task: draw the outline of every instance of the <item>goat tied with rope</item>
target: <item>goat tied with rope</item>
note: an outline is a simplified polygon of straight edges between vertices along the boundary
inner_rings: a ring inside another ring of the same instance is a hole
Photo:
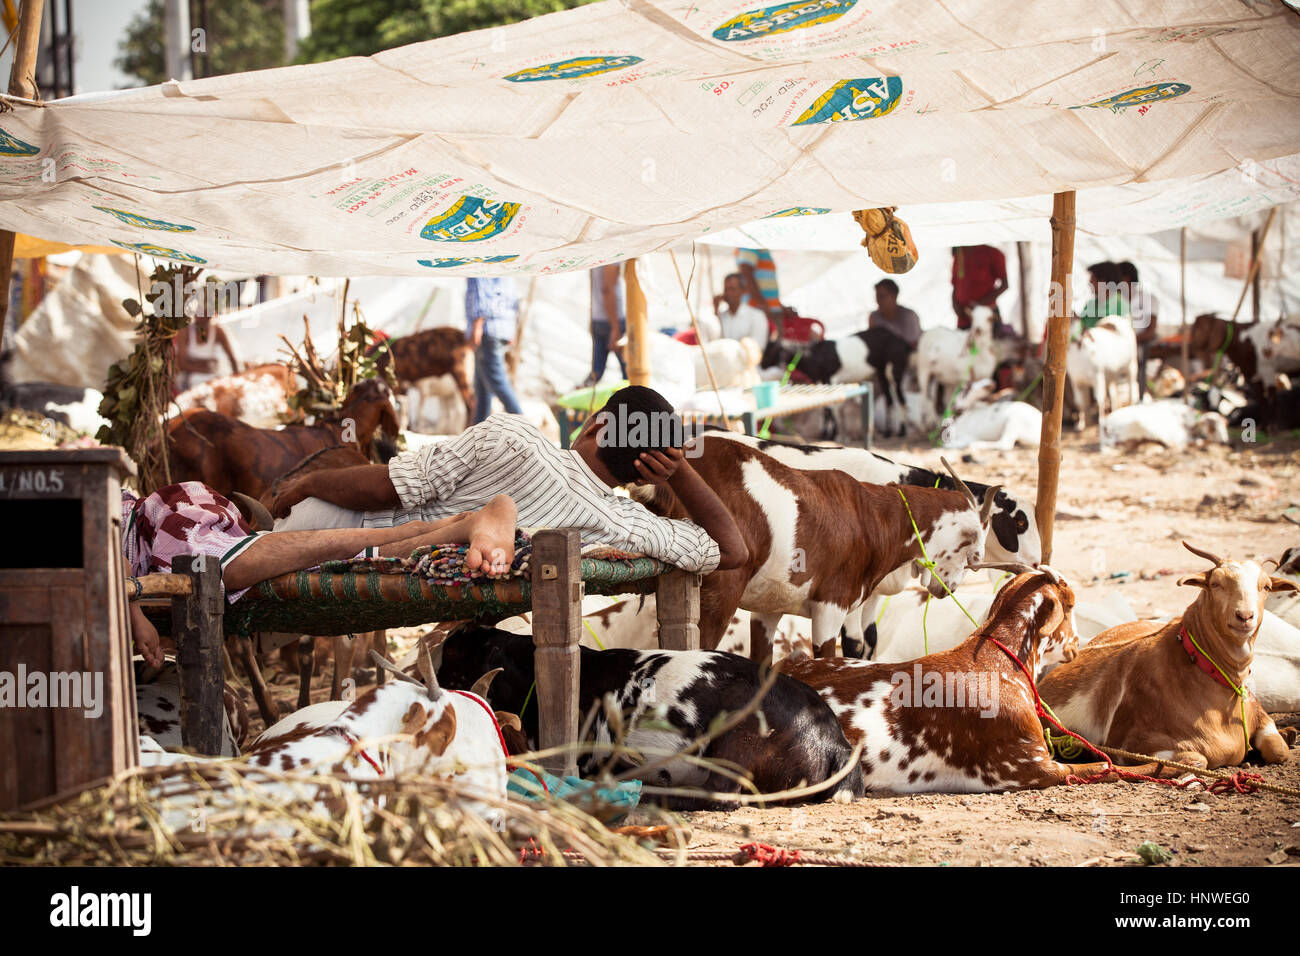
[[[779,670],[815,688],[835,712],[851,746],[866,741],[861,763],[868,791],[917,792],[976,792],[1041,788],[1107,772],[1109,763],[1067,764],[1054,759],[1044,738],[1033,683],[1045,665],[1073,658],[1079,645],[1073,617],[1075,598],[1071,587],[1049,568],[996,564],[988,566],[1018,574],[997,593],[988,620],[956,648],[908,662],[877,664],[851,659],[785,661]],[[1126,770],[1152,775],[1159,769],[1155,763]]]
[[[1269,764],[1288,760],[1288,743],[1246,684],[1268,593],[1298,589],[1294,582],[1265,573],[1257,563],[1225,560],[1183,542],[1188,550],[1213,562],[1213,568],[1178,580],[1201,591],[1185,612],[1168,622],[1141,621],[1125,623],[1098,634],[1073,661],[1055,670],[1043,681],[1042,695],[1066,726],[1099,744],[1209,769],[1241,765],[1250,749],[1257,749]]]

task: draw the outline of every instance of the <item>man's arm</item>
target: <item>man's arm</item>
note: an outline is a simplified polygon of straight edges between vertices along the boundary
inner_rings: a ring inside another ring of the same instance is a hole
[[[315,497],[342,507],[357,511],[370,511],[400,507],[401,501],[390,478],[388,465],[376,464],[311,472],[285,485],[273,500],[271,510],[274,517],[284,517],[294,505],[308,497]]]
[[[644,454],[636,461],[636,469],[651,484],[667,484],[681,502],[691,519],[705,531],[719,546],[720,554],[719,571],[740,567],[748,561],[749,553],[742,535],[732,516],[723,503],[685,459],[681,449],[671,449],[667,452],[652,452]]]

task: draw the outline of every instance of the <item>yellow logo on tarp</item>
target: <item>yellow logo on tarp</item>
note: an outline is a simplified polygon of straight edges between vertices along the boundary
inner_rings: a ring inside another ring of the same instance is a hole
[[[715,39],[726,42],[740,41],[776,35],[833,21],[847,13],[855,4],[857,0],[804,0],[770,6],[741,14],[721,24],[712,34]]]
[[[114,244],[131,251],[153,256],[168,258],[184,262],[199,264],[206,264],[207,260],[203,258],[173,249],[146,242],[136,243],[128,243],[117,240],[110,240]]]
[[[781,218],[798,216],[817,215],[828,214],[831,210],[827,207],[792,207],[769,215],[762,218]]]
[[[524,69],[505,76],[504,79],[511,82],[529,82],[547,80],[584,78],[610,72],[632,66],[643,61],[641,57],[629,55],[622,56],[584,56]]]
[[[809,125],[827,122],[840,122],[860,120],[886,115],[896,107],[903,90],[901,77],[882,77],[838,81],[817,99],[792,125]]]
[[[1139,107],[1155,102],[1174,98],[1189,92],[1191,88],[1188,84],[1177,82],[1164,82],[1130,90],[1123,93],[1104,98],[1095,102],[1073,107],[1071,109],[1094,108],[1107,108],[1115,113],[1135,106]]]
[[[420,233],[421,239],[462,242],[488,240],[504,231],[522,208],[516,203],[486,200],[472,196],[462,196],[447,210],[427,222]]]
[[[94,206],[92,208],[112,215],[124,223],[142,228],[176,232],[190,232],[195,231],[195,227],[187,225],[176,224],[161,220],[153,219],[110,207]]]
[[[23,141],[13,136],[4,130],[0,128],[0,154],[18,156],[28,156],[39,153],[39,148]]]
[[[448,257],[417,260],[418,264],[431,268],[447,268],[475,264],[486,264],[511,262],[518,259],[518,254],[512,255],[486,256],[482,257]]]

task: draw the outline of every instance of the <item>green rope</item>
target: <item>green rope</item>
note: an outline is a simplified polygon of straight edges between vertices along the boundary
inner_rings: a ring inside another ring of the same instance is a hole
[[[922,557],[919,562],[939,583],[976,628],[980,625],[962,604],[941,577],[935,571],[935,562],[929,559],[925,546],[905,495],[901,487],[897,489],[903,502],[921,552]]]
[[[1242,730],[1246,753],[1250,752],[1250,747],[1246,719],[1245,695],[1242,687],[1237,686],[1218,664],[1203,651],[1192,633],[1184,624],[1184,630],[1196,648],[1218,671],[1230,688],[1239,698],[1241,708]]]
[[[787,367],[778,388],[784,388],[790,380],[796,368],[802,357],[802,349],[798,349]],[[765,440],[769,438],[770,434],[770,426],[773,420],[771,417],[765,419],[759,431],[758,437]]]
[[[1220,364],[1223,356],[1233,337],[1235,328],[1235,320],[1229,320],[1228,325],[1228,329],[1224,342],[1218,350],[1216,354],[1209,381],[1213,383],[1217,377]]]

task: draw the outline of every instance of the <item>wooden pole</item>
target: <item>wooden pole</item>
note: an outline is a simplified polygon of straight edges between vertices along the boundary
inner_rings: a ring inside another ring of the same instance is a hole
[[[1182,227],[1180,231],[1180,293],[1181,319],[1181,358],[1184,381],[1182,392],[1184,402],[1188,402],[1189,394],[1190,368],[1186,292],[1186,252],[1187,248],[1186,227]]]
[[[1020,298],[1021,328],[1022,335],[1027,342],[1030,338],[1029,325],[1029,317],[1030,313],[1028,288],[1030,243],[1026,241],[1016,241],[1018,263]]]
[[[43,0],[23,0],[18,14],[17,43],[7,92],[12,95],[32,100],[39,100],[39,91],[34,78],[41,35],[40,27],[44,4]],[[14,231],[0,231],[0,335],[6,327],[15,238]]]
[[[624,271],[626,291],[627,333],[627,354],[626,361],[630,385],[649,386],[651,370],[649,351],[649,336],[646,298],[637,277],[635,259],[630,259],[625,262]]]
[[[224,676],[223,671],[223,614],[225,602],[218,562],[200,556],[182,555],[175,558],[173,567],[176,574],[188,576],[192,582],[190,595],[173,598],[172,633],[177,646],[177,657],[181,686],[181,707],[180,714],[182,742],[189,751],[206,755],[219,755],[221,751]]]
[[[539,723],[539,742],[541,749],[572,748],[579,736],[580,640],[582,628],[582,596],[580,538],[575,529],[541,530],[534,536],[531,563],[534,657]],[[549,771],[562,775],[576,772],[577,757],[574,749],[567,749],[541,762]]]
[[[1260,285],[1258,271],[1255,270],[1251,284],[1252,316],[1252,322],[1258,323],[1260,319]],[[1253,230],[1251,234],[1251,247],[1252,263],[1258,259],[1261,242],[1261,235],[1259,230]]]
[[[1244,302],[1247,291],[1251,288],[1258,270],[1266,237],[1277,210],[1276,205],[1270,209],[1264,225],[1260,231],[1258,243],[1252,242],[1253,248],[1252,263],[1230,321],[1235,322]]]
[[[1060,438],[1063,407],[1066,353],[1068,348],[1072,292],[1071,286],[1075,231],[1075,191],[1055,194],[1051,221],[1052,235],[1052,262],[1047,354],[1044,370],[1044,407],[1039,454],[1036,516],[1042,543],[1042,562],[1049,562],[1052,554],[1054,520],[1060,464]]]

